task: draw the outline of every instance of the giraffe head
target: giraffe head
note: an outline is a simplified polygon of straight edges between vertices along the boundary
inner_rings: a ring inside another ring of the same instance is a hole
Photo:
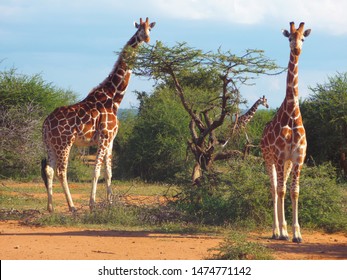
[[[262,95],[264,96],[259,99],[261,105],[262,105],[267,108],[269,108],[269,106],[267,102],[267,100],[265,96],[266,95]]]
[[[156,23],[155,22],[149,23],[148,17],[147,17],[145,22],[143,22],[142,18],[140,18],[140,22],[139,24],[135,22],[134,25],[138,30],[137,32],[137,36],[140,42],[144,42],[149,43],[150,39],[150,32],[153,27],[154,27]]]
[[[291,51],[296,55],[300,55],[304,38],[309,36],[311,29],[308,29],[304,31],[304,22],[300,22],[299,28],[296,29],[295,26],[294,22],[290,22],[290,32],[286,30],[282,30],[283,35],[289,39]]]

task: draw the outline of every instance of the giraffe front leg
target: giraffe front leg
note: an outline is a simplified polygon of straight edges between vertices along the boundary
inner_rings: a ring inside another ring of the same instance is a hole
[[[293,170],[293,179],[291,189],[290,191],[291,195],[292,206],[293,218],[292,229],[293,233],[293,237],[292,241],[297,243],[301,243],[302,242],[302,238],[300,230],[300,227],[298,219],[298,210],[299,190],[300,190],[299,183],[300,165],[296,165]]]
[[[283,169],[277,169],[277,177],[278,175],[277,181],[277,185],[278,205],[277,205],[279,224],[279,228],[280,234],[279,239],[282,240],[289,240],[289,238],[287,230],[287,223],[285,217],[285,207],[284,203],[286,192],[286,186],[284,180],[284,174]]]
[[[112,180],[112,151],[113,143],[112,141],[106,151],[105,160],[105,178],[107,193],[107,200],[109,204],[112,204],[113,202],[113,194],[111,186]]]
[[[280,235],[279,224],[278,220],[277,203],[278,199],[276,191],[271,190],[272,197],[273,201],[273,216],[272,235],[272,239],[276,239],[275,240],[279,239]]]
[[[276,170],[274,165],[270,165],[266,167],[270,178],[271,188],[271,192],[273,204],[273,222],[272,229],[273,233],[272,235],[272,239],[279,239],[280,234],[279,229],[278,215],[277,206],[278,197],[277,194],[277,175]]]

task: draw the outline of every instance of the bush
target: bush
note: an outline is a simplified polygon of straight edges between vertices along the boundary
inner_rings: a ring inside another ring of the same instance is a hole
[[[230,224],[251,227],[268,225],[271,221],[272,214],[271,209],[272,203],[268,185],[269,184],[267,176],[264,172],[264,168],[261,160],[249,157],[247,160],[235,160],[229,161],[229,165],[223,167],[223,172],[217,175],[216,185],[212,191],[208,186],[209,183],[205,180],[203,188],[197,189],[190,189],[184,190],[184,194],[190,198],[186,204],[186,198],[180,202],[180,207],[182,207],[201,222],[209,224],[221,225],[226,223]],[[194,201],[194,197],[200,197],[199,201]]]
[[[163,90],[141,100],[143,104],[138,115],[135,119],[129,116],[126,120],[132,129],[130,133],[128,127],[122,134],[124,135],[118,140],[123,140],[117,154],[117,160],[120,164],[117,168],[115,174],[124,174],[130,177],[139,177],[144,180],[157,181],[172,181],[177,173],[185,169],[186,143],[188,132],[188,118],[177,99],[171,91]],[[120,131],[123,129],[121,125]]]
[[[302,173],[300,183],[299,212],[299,220],[303,227],[313,227],[322,228],[329,232],[347,230],[346,185],[339,183],[335,168],[329,163],[328,163],[314,167],[304,167]],[[287,215],[291,220],[291,207],[287,207]],[[291,202],[287,198],[287,205]]]
[[[246,238],[247,236],[238,232],[232,232],[228,238],[217,248],[216,248],[219,252],[213,255],[213,259],[224,260],[272,260],[273,258],[271,254],[271,250],[266,248],[265,246],[254,242],[247,241]]]
[[[41,126],[44,118],[55,108],[75,101],[76,97],[71,91],[67,91],[54,87],[49,83],[44,82],[40,75],[29,76],[22,74],[18,74],[14,68],[8,71],[0,71],[0,167],[1,165],[0,177],[11,177],[18,178],[38,175],[41,157],[43,156],[43,151]]]
[[[272,200],[270,190],[270,180],[265,172],[262,160],[250,157],[245,160],[234,160],[229,162],[229,171],[223,168],[224,172],[218,175],[218,183],[212,192],[206,185],[200,189],[187,188],[183,191],[184,197],[177,202],[179,207],[185,210],[195,219],[202,223],[217,225],[228,224],[251,228],[260,227],[269,227],[272,223]],[[329,232],[347,230],[346,199],[346,185],[339,183],[336,171],[331,164],[312,167],[303,166],[300,184],[301,188],[299,202],[299,221],[302,227],[315,228],[321,228]],[[286,208],[286,217],[289,225],[292,220],[292,210],[290,198],[290,181],[287,185]],[[197,201],[193,198],[201,198]]]

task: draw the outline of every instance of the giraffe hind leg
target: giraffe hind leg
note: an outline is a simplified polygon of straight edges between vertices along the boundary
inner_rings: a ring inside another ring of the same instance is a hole
[[[112,178],[112,143],[114,142],[111,142],[110,147],[108,147],[106,152],[105,159],[105,178],[107,193],[107,200],[109,204],[112,204],[113,202],[113,194],[111,186]]]
[[[76,209],[73,202],[69,188],[67,178],[67,171],[68,161],[70,150],[72,145],[68,147],[67,147],[64,152],[62,152],[60,157],[58,157],[57,166],[57,177],[58,177],[64,191],[67,202],[68,203],[69,211],[74,212],[76,211]]]
[[[48,189],[48,180],[47,175],[45,171],[47,164],[47,160],[45,157],[43,160],[42,158],[41,165],[41,176],[44,182],[46,189]]]
[[[46,187],[48,200],[47,205],[47,209],[50,213],[54,211],[53,204],[53,183],[55,164],[55,160],[48,156],[48,160],[44,159],[41,162],[41,175]]]
[[[100,176],[101,166],[102,166],[106,151],[103,145],[99,145],[99,146],[96,159],[95,162],[94,176],[93,178],[92,187],[89,204],[90,210],[93,210],[95,206],[96,200],[96,196],[97,186],[98,180]]]

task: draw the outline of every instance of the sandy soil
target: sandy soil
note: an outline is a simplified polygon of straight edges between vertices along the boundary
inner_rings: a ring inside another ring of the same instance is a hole
[[[0,260],[10,259],[15,260],[21,259],[28,260],[52,259],[57,260],[65,259],[78,260],[88,259],[101,260],[107,259],[120,260],[128,259],[135,260],[193,260],[206,259],[214,253],[210,249],[215,248],[223,241],[223,237],[214,237],[203,235],[190,235],[162,234],[146,232],[135,232],[104,230],[86,230],[79,228],[47,227],[36,227],[22,226],[16,221],[0,221]],[[276,259],[347,259],[347,237],[342,234],[327,234],[316,232],[303,232],[304,242],[300,244],[284,241],[276,241],[268,239],[269,233],[253,233],[251,239],[264,244],[274,250]]]

